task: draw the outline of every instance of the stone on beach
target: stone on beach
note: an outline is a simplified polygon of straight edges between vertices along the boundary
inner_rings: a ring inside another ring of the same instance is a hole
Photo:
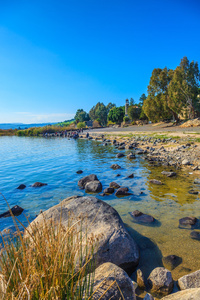
[[[85,186],[88,182],[95,181],[99,181],[96,175],[95,174],[91,174],[91,175],[86,176],[82,178],[78,181],[78,186],[83,189],[85,188]]]
[[[87,232],[88,238],[96,236],[99,239],[94,250],[96,268],[104,262],[111,262],[119,266],[127,271],[133,272],[134,269],[138,263],[139,259],[139,251],[135,242],[126,229],[117,211],[105,202],[100,200],[95,197],[87,196],[83,197],[76,196],[70,197],[64,200],[59,204],[52,207],[38,216],[29,227],[30,232],[32,226],[36,225],[39,230],[42,230],[43,222],[52,220],[56,223],[61,221],[63,228],[68,228],[69,216],[73,216],[72,225],[76,223],[78,228],[82,227],[82,232],[83,236]],[[81,222],[78,221],[82,218]]]
[[[115,194],[117,196],[125,196],[132,195],[132,193],[128,192],[130,190],[126,187],[122,187],[118,189],[117,190]]]
[[[179,227],[182,228],[192,228],[193,225],[194,227],[195,223],[196,225],[197,219],[196,217],[185,217],[180,219],[179,220]]]
[[[181,290],[184,290],[192,288],[199,288],[200,286],[200,270],[197,271],[192,273],[191,273],[181,277],[181,278],[178,279],[178,284]]]
[[[120,187],[120,185],[115,182],[111,182],[109,185],[110,188],[119,189]]]
[[[48,185],[46,183],[36,182],[31,186],[34,187],[40,187]]]
[[[162,171],[161,174],[166,175],[168,177],[172,177],[178,175],[174,172],[172,172]]]
[[[182,261],[181,257],[174,255],[169,255],[165,257],[163,257],[162,261],[165,268],[169,269],[170,271],[174,269],[179,265],[183,262]]]
[[[200,184],[200,179],[196,178],[194,181],[194,184]]]
[[[189,160],[185,159],[182,161],[182,165],[190,165],[191,164]]]
[[[200,232],[194,231],[193,230],[190,234],[190,237],[193,239],[200,240]]]
[[[113,194],[114,192],[114,188],[113,187],[109,187],[105,189],[104,189],[103,193],[106,194]]]
[[[189,289],[177,292],[173,294],[167,296],[161,299],[164,300],[199,300],[200,298],[200,288],[192,288],[190,289]]]
[[[101,298],[103,300],[114,299],[112,300],[117,299],[115,300],[121,299],[121,292],[124,300],[136,300],[134,285],[133,285],[132,281],[125,271],[119,267],[111,263],[104,263],[95,270],[94,284],[93,289],[94,293],[92,297],[92,299],[97,300]]]
[[[170,271],[162,267],[158,267],[154,269],[150,274],[148,281],[151,287],[152,292],[154,292],[162,295],[166,295],[172,292],[173,286],[173,281],[172,276]]]
[[[135,154],[131,153],[130,152],[127,156],[128,159],[135,159],[136,158]]]
[[[151,179],[149,182],[153,184],[159,185],[163,185],[164,184],[160,181],[155,179]]]

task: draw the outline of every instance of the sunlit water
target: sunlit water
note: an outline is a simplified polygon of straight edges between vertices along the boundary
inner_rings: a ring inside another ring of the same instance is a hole
[[[124,157],[117,160],[116,155],[119,151],[110,145],[105,147],[99,142],[84,140],[70,140],[64,138],[0,137],[0,191],[7,200],[10,206],[18,205],[24,208],[24,212],[31,222],[41,210],[45,210],[72,195],[85,195],[84,191],[79,189],[77,183],[80,178],[93,173],[97,175],[104,188],[108,187],[111,181],[115,181],[121,185],[129,187],[133,195],[119,199],[113,195],[99,198],[107,202],[117,210],[139,246],[141,255],[140,267],[147,276],[152,269],[158,266],[162,266],[162,256],[173,254],[182,257],[182,263],[171,272],[175,280],[183,275],[200,268],[199,253],[200,241],[190,239],[190,230],[177,228],[179,219],[186,216],[194,216],[200,219],[200,201],[198,195],[190,195],[187,191],[193,187],[194,177],[187,172],[179,171],[176,178],[167,178],[161,175],[162,168],[149,165],[141,156],[131,161]],[[157,221],[153,227],[134,223],[129,213],[137,209],[153,216]],[[13,227],[12,218],[0,218],[0,230]],[[0,195],[0,214],[8,209],[5,200]],[[154,178],[161,180],[166,184],[162,186],[150,185],[149,180]],[[37,181],[44,182],[49,185],[39,188],[34,188],[30,186]],[[119,170],[111,170],[110,165],[117,162],[123,168]],[[27,222],[23,214],[17,218],[27,226]],[[23,190],[15,189],[22,183],[28,186]],[[130,173],[134,173],[134,179],[125,179]],[[75,174],[78,169],[84,170],[82,175]],[[122,150],[127,153],[131,150]],[[121,177],[115,177],[119,173]]]

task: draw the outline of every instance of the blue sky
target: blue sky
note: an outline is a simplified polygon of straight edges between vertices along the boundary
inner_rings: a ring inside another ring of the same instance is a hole
[[[180,59],[185,55],[190,60],[200,61],[200,4],[198,0],[140,0],[136,1],[132,0],[72,0],[58,1],[52,0],[0,1],[0,122],[21,122],[25,123],[54,122],[72,118],[79,107],[87,111],[99,101],[105,103],[112,102],[118,105],[123,105],[126,98],[133,98],[137,102],[142,93],[146,93],[152,70],[158,67],[162,68],[166,66],[173,69],[180,63]]]

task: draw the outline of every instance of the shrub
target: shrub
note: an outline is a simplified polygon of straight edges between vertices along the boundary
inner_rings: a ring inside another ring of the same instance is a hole
[[[123,120],[124,122],[128,122],[129,121],[129,117],[125,116],[124,116]]]
[[[79,122],[77,125],[78,130],[79,129],[84,128],[86,127],[85,122]]]

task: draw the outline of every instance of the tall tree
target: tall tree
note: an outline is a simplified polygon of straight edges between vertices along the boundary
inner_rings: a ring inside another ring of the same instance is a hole
[[[82,122],[87,121],[89,120],[89,116],[87,112],[86,112],[82,109],[78,109],[76,112],[74,119],[77,121],[75,122]]]
[[[125,113],[125,107],[123,106],[119,106],[121,107],[115,107],[110,110],[108,114],[108,120],[115,123],[119,123],[123,122],[123,118]]]
[[[129,104],[131,106],[135,105],[134,104],[134,100],[135,99],[131,98]]]
[[[185,107],[185,111],[188,111],[188,118],[195,118],[195,111],[199,111],[200,107],[198,98],[199,90],[200,73],[198,63],[193,61],[190,63],[186,56],[182,58],[180,64],[175,70],[171,81],[168,88],[169,97],[168,102],[169,107],[173,113],[177,115],[181,113]]]
[[[98,102],[95,106],[92,107],[89,113],[90,118],[93,120],[93,121],[98,119],[102,125],[106,125],[107,123],[107,110],[106,106],[102,103]]]

